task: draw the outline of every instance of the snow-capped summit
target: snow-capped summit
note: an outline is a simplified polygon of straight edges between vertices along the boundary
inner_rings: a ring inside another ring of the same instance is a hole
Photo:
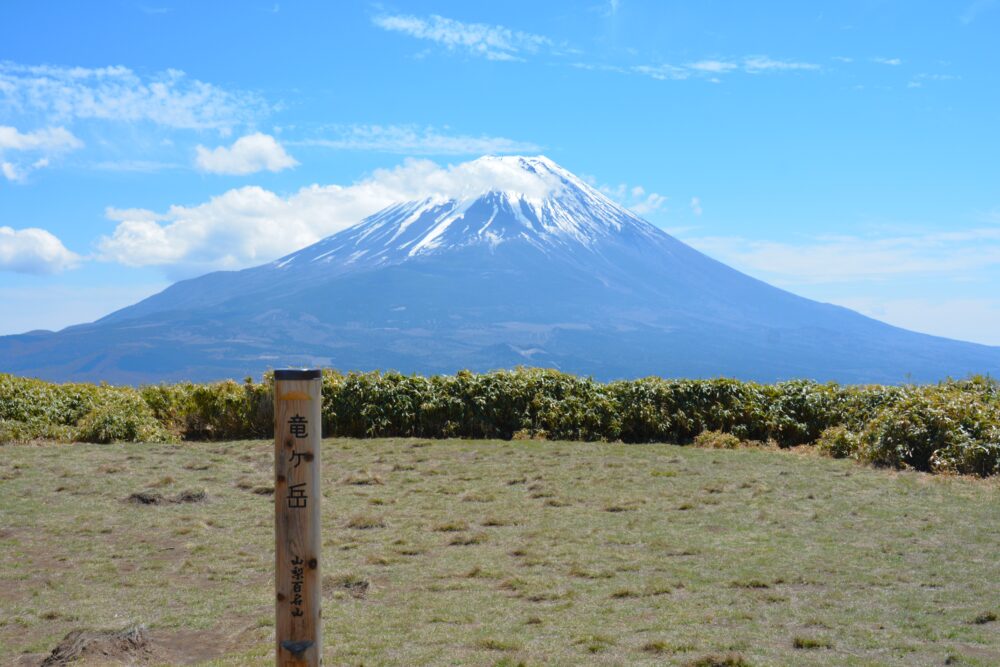
[[[461,178],[447,183],[441,192],[422,199],[391,206],[348,229],[274,262],[276,268],[297,268],[307,263],[318,262],[337,267],[353,265],[378,266],[470,246],[479,246],[494,249],[504,244],[527,245],[543,252],[568,251],[584,248],[593,249],[613,236],[650,239],[664,234],[546,157],[488,156],[462,165]]]
[[[219,272],[182,282],[96,322],[55,333],[36,333],[0,338],[0,369],[54,379],[144,382],[242,377],[282,365],[321,365],[347,370],[391,369],[421,373],[485,370],[520,365],[546,366],[605,379],[654,375],[689,377],[731,376],[768,381],[799,377],[852,382],[926,381],[972,373],[1000,374],[1000,349],[932,337],[895,328],[843,308],[805,299],[766,284],[711,259],[634,215],[546,157],[486,157],[436,172],[419,199],[393,205],[329,237],[274,262],[237,272]]]

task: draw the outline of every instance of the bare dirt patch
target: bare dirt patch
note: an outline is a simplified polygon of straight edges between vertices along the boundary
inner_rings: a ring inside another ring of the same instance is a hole
[[[119,665],[191,665],[220,657],[237,648],[246,632],[238,632],[235,636],[218,630],[197,631],[187,630],[168,631],[162,630],[151,630],[145,626],[140,625],[112,631],[76,630],[69,632],[48,655],[23,655],[15,664],[21,667],[91,667]]]
[[[94,663],[146,663],[153,653],[149,632],[145,626],[133,626],[119,631],[97,631],[75,630],[69,633],[65,637],[40,664],[40,667],[60,667],[73,663],[79,664]]]
[[[165,496],[159,492],[151,491],[143,491],[132,493],[126,498],[126,502],[138,505],[161,505],[172,504],[195,503],[205,502],[208,498],[207,493],[203,490],[185,490],[171,497]]]

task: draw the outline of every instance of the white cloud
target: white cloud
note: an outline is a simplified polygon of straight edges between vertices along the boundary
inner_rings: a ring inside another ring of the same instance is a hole
[[[162,265],[171,277],[184,277],[215,269],[237,269],[266,262],[303,247],[354,224],[393,203],[428,197],[458,198],[471,197],[494,188],[521,191],[530,197],[541,197],[560,185],[555,178],[550,182],[515,167],[503,159],[482,159],[443,168],[428,160],[407,159],[399,168],[377,170],[369,177],[351,185],[310,185],[287,197],[256,186],[233,189],[198,205],[170,207],[164,214],[142,209],[106,209],[107,218],[119,222],[112,234],[98,241],[99,258],[131,266]]]
[[[471,155],[525,153],[537,153],[542,149],[536,144],[501,137],[456,135],[449,135],[431,127],[422,128],[405,125],[355,125],[335,128],[337,137],[326,139],[315,139],[289,143],[296,145],[318,146],[343,150],[362,150],[414,155]]]
[[[578,69],[593,71],[613,72],[623,74],[628,74],[631,70],[624,67],[613,65],[596,63],[574,62],[569,66]]]
[[[658,80],[683,80],[691,77],[691,71],[687,68],[666,64],[656,65],[656,66],[645,65],[633,66],[632,71],[649,76]]]
[[[698,71],[714,73],[726,73],[738,68],[737,63],[715,60],[703,60],[696,62],[687,64],[686,67]]]
[[[721,82],[718,76],[739,72],[750,74],[759,74],[767,72],[815,70],[821,69],[819,65],[813,63],[776,60],[767,56],[756,55],[734,60],[706,59],[680,65],[665,64],[651,65],[636,65],[627,70],[609,66],[589,65],[577,62],[574,66],[583,69],[596,69],[614,71],[628,71],[645,75],[658,80],[684,80],[696,77],[715,83]]]
[[[461,50],[471,55],[484,57],[490,60],[521,60],[523,55],[537,53],[541,48],[553,46],[551,40],[541,35],[512,30],[503,26],[478,23],[466,23],[437,15],[432,15],[426,18],[404,15],[380,15],[373,19],[374,24],[382,29],[403,33],[419,39],[427,40],[443,45],[449,50]]]
[[[754,240],[738,237],[711,237],[686,239],[691,245],[737,268],[783,284],[834,283],[839,282],[884,280],[901,276],[963,274],[1000,266],[1000,228],[993,227],[920,235],[874,238],[850,236],[833,236],[810,239],[800,243]]]
[[[647,215],[661,208],[667,202],[667,197],[656,193],[650,193],[628,207],[639,216]]]
[[[691,199],[690,203],[690,207],[695,216],[700,216],[703,214],[703,210],[700,198],[696,196]]]
[[[902,60],[898,58],[891,58],[877,57],[872,59],[873,62],[880,64],[891,66],[898,66],[902,64]]]
[[[630,187],[625,184],[620,184],[616,186],[601,185],[596,187],[600,192],[639,215],[644,216],[661,209],[666,203],[668,198],[664,195],[654,192],[648,192],[641,186],[634,186]],[[587,178],[588,181],[593,182],[593,178]]]
[[[5,162],[0,162],[0,173],[7,179],[11,181],[21,181],[25,174],[20,170],[11,162],[3,161]]]
[[[272,136],[257,132],[237,139],[229,148],[220,146],[214,149],[209,149],[201,145],[197,145],[195,164],[199,170],[214,173],[243,175],[265,170],[276,172],[293,167],[298,164]]]
[[[0,174],[11,181],[22,181],[30,171],[48,166],[50,162],[50,158],[65,152],[81,148],[84,143],[63,127],[49,127],[29,132],[20,132],[16,127],[0,125],[0,158],[12,152],[24,153],[28,156],[27,160],[20,160],[16,163],[10,160],[0,160]]]
[[[6,150],[29,151],[49,151],[54,152],[78,149],[84,144],[70,132],[62,127],[55,127],[45,128],[31,132],[22,133],[13,127],[0,125],[0,152]]]
[[[18,230],[5,226],[0,226],[0,271],[10,271],[22,273],[43,274],[57,273],[75,266],[79,261],[80,257],[66,248],[58,238],[46,230],[35,228],[27,228]]]
[[[146,121],[172,128],[225,130],[251,122],[268,111],[266,104],[255,94],[244,92],[232,92],[186,76],[184,72],[172,69],[149,76],[141,76],[128,68],[120,66],[98,68],[43,66],[32,66],[3,61],[0,65],[0,108],[23,115],[34,113],[51,120],[93,119],[135,122]]]
[[[786,61],[776,60],[766,56],[757,55],[744,58],[743,63],[743,70],[749,73],[757,73],[769,71],[820,70],[820,65],[806,62]]]

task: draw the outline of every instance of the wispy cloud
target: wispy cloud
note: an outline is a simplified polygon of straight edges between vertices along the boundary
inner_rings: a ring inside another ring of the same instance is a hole
[[[928,82],[935,82],[950,81],[959,79],[960,77],[955,75],[936,73],[919,73],[914,76],[907,85],[908,88],[919,88]]]
[[[632,66],[628,68],[609,68],[579,64],[575,66],[587,69],[609,69],[636,73],[660,80],[684,80],[696,77],[718,82],[718,77],[737,72],[748,74],[759,74],[771,72],[809,71],[822,69],[820,65],[807,62],[780,60],[761,55],[753,55],[737,59],[705,59],[678,65],[664,63],[652,65],[648,64]]]
[[[12,126],[0,126],[0,152],[5,150],[28,151],[36,150],[55,151],[73,150],[82,147],[83,143],[69,131],[62,127],[43,128],[35,131],[22,133]]]
[[[425,18],[407,15],[380,15],[373,18],[373,24],[385,30],[403,33],[418,39],[427,40],[441,45],[452,51],[459,51],[471,55],[499,61],[523,60],[525,55],[537,53],[540,49],[553,46],[553,42],[545,36],[511,29],[503,26],[478,23],[467,23],[433,14]]]
[[[956,339],[967,340],[989,345],[1000,345],[1000,299],[959,297],[953,298],[930,298],[924,297],[880,298],[869,296],[846,295],[842,297],[833,297],[833,302],[894,325],[915,331]]]
[[[632,72],[631,68],[627,67],[601,63],[574,62],[569,64],[570,66],[577,69],[592,71],[600,71],[626,74]]]
[[[229,91],[189,77],[183,71],[171,69],[149,76],[143,76],[124,66],[96,68],[23,65],[3,60],[0,64],[0,110],[23,117],[34,114],[55,123],[83,119],[135,122],[144,121],[171,128],[186,129],[212,129],[227,131],[234,127],[250,123],[269,112],[269,106],[256,94],[240,91]]]
[[[844,306],[897,326],[932,334],[996,345],[1000,345],[1000,300],[983,291],[1000,271],[1000,228],[998,224],[948,232],[930,232],[922,234],[867,236],[832,236],[805,238],[798,242],[754,240],[743,237],[696,237],[697,230],[684,230],[680,238],[698,249],[738,269],[774,284],[815,299]],[[928,285],[955,285],[980,286],[978,295],[969,287],[928,293]]]
[[[541,151],[541,147],[535,143],[516,140],[503,137],[449,134],[433,127],[421,127],[410,125],[353,125],[333,127],[333,136],[292,142],[288,145],[317,146],[340,150],[364,150],[409,155],[472,155],[526,153],[536,153]]]
[[[211,150],[199,144],[196,148],[195,166],[200,170],[210,173],[244,175],[266,170],[276,172],[296,166],[298,162],[271,136],[263,133],[255,133],[238,138],[230,147],[221,146]]]
[[[827,283],[880,280],[903,276],[961,274],[1000,266],[1000,227],[983,227],[959,231],[888,237],[829,236],[810,239],[797,243],[750,239],[739,237],[710,237],[685,239],[692,245],[725,262],[760,277],[785,284]]]
[[[108,160],[104,161],[92,162],[85,165],[88,168],[94,169],[102,171],[144,173],[153,173],[166,170],[175,169],[183,169],[187,168],[185,165],[172,162],[165,162],[153,160]]]
[[[702,72],[717,73],[726,73],[739,68],[738,63],[716,60],[702,60],[696,62],[687,64],[686,67],[690,69]]]
[[[656,192],[648,192],[641,186],[629,186],[625,184],[614,186],[602,185],[596,186],[598,190],[610,198],[641,216],[649,214],[661,209],[667,202],[666,196]],[[593,185],[593,178],[588,179]]]
[[[703,213],[703,209],[701,201],[699,197],[695,196],[690,201],[690,207],[693,214],[700,217]]]
[[[30,172],[36,169],[48,166],[52,158],[66,152],[83,148],[83,142],[63,127],[49,127],[23,133],[13,126],[0,126],[0,174],[9,181],[22,182]],[[18,158],[6,159],[10,153],[16,153]]]
[[[658,65],[638,65],[631,68],[632,72],[642,74],[658,80],[683,80],[692,76],[693,70],[680,66],[664,64]]]
[[[743,63],[743,70],[749,73],[757,73],[773,71],[808,71],[821,69],[820,65],[807,62],[780,60],[761,55],[755,55],[744,58]]]
[[[68,250],[58,238],[46,230],[37,228],[28,228],[16,230],[8,226],[0,226],[0,271],[9,271],[22,273],[43,274],[57,273],[76,266],[80,259],[78,255]]]
[[[528,56],[544,52],[560,55],[581,55],[580,51],[556,44],[551,38],[542,35],[519,31],[504,26],[479,23],[467,23],[435,14],[425,18],[409,15],[383,15],[373,17],[373,23],[380,28],[436,43],[451,51],[456,51],[492,60],[525,60]],[[751,74],[779,71],[801,71],[821,69],[820,65],[808,62],[776,59],[765,55],[750,55],[737,59],[706,58],[682,64],[664,63],[646,63],[635,65],[621,65],[580,61],[568,63],[572,67],[584,70],[639,74],[659,80],[683,80],[695,77],[716,81],[718,76],[738,71]],[[607,7],[606,15],[614,15],[619,9],[619,2],[612,0]]]
[[[899,58],[894,58],[876,57],[872,58],[872,62],[889,66],[897,66],[901,65],[903,61]]]
[[[976,0],[968,5],[959,17],[961,23],[966,25],[970,24],[976,20],[978,16],[990,9],[996,5],[996,0]]]
[[[32,162],[22,162],[0,161],[0,175],[11,182],[22,183],[26,181],[28,175],[35,170],[50,166],[50,162],[49,158],[40,158]]]

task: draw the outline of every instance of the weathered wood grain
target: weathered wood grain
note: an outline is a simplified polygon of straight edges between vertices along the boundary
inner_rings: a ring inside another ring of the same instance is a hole
[[[320,552],[321,548],[320,525],[320,464],[322,383],[319,371],[279,371],[275,372],[275,526],[276,549],[275,568],[276,603],[276,664],[280,667],[315,667],[321,664],[322,653]]]

